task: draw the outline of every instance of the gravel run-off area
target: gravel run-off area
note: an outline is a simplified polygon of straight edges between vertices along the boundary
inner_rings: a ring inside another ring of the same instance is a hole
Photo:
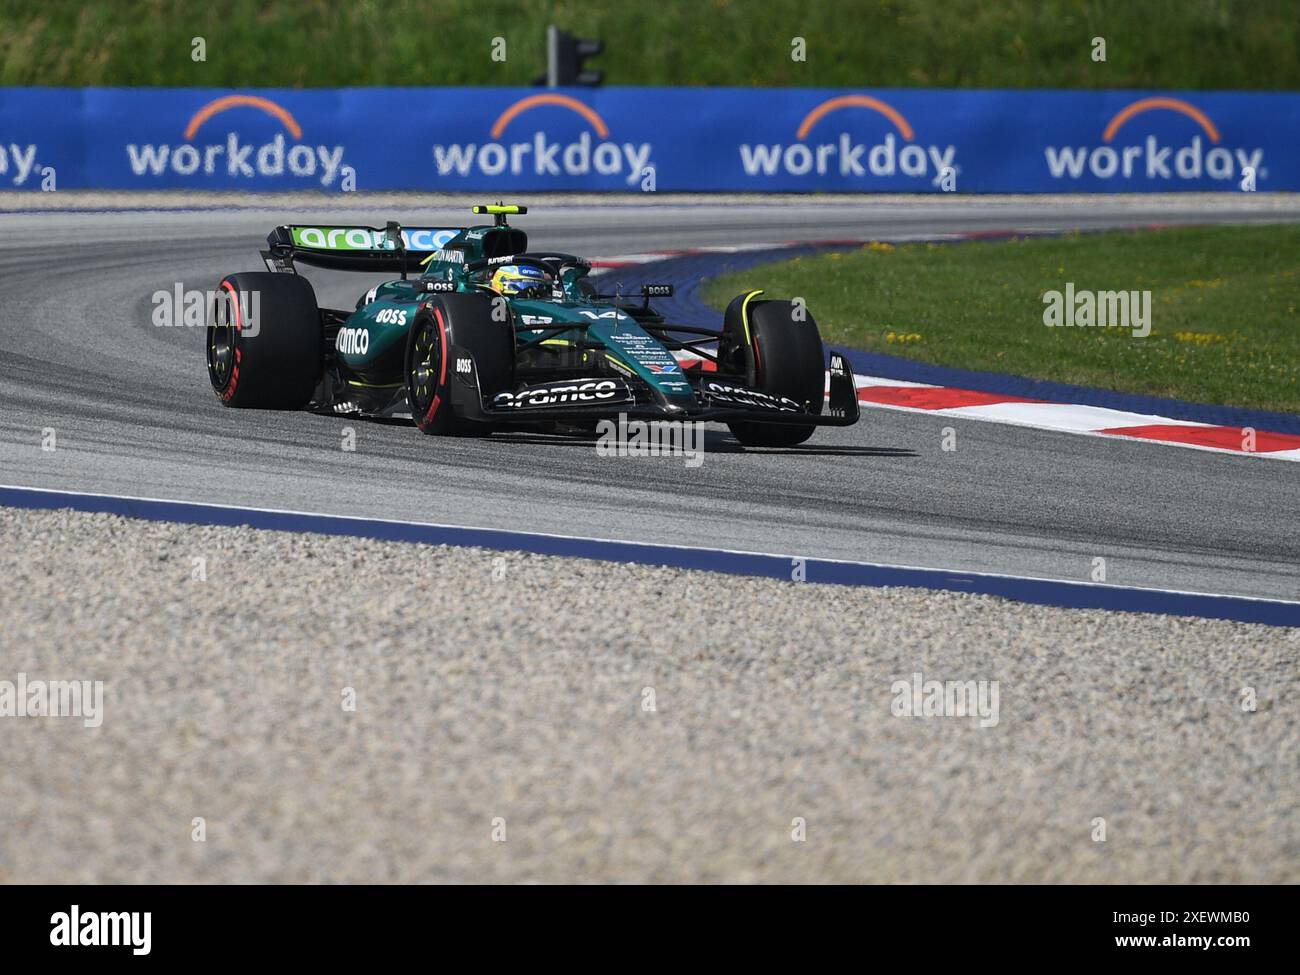
[[[422,882],[693,881],[846,882],[1300,882],[1298,682],[1300,631],[1228,622],[1034,607],[988,597],[905,589],[845,588],[583,560],[227,528],[197,528],[62,511],[0,510],[0,680],[103,680],[102,725],[71,717],[0,717],[0,882]],[[997,724],[971,717],[903,717],[893,683],[923,679],[998,682]]]

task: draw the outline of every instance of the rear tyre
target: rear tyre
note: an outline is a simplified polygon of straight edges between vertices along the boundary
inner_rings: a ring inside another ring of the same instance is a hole
[[[822,413],[825,388],[824,350],[816,322],[805,308],[788,301],[762,301],[753,297],[761,291],[734,298],[726,312],[720,354],[720,369],[745,376],[749,387],[797,402],[810,412],[818,415]],[[811,424],[771,424],[747,422],[728,423],[732,435],[745,446],[766,447],[792,446],[805,442],[817,428]]]
[[[286,410],[301,410],[309,404],[322,371],[322,332],[319,310],[311,283],[296,275],[264,272],[244,272],[223,277],[215,296],[212,322],[207,331],[207,359],[210,382],[221,403],[229,407]]]
[[[452,383],[463,381],[454,375],[453,347],[472,356],[479,394],[486,401],[513,384],[514,336],[512,322],[493,320],[493,298],[480,294],[449,294],[436,297],[418,317],[408,336],[405,364],[408,403],[416,426],[428,435],[472,435],[491,431],[487,425],[466,420],[456,415],[452,403]]]

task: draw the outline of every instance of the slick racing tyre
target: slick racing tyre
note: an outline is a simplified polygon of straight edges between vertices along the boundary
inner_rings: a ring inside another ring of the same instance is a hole
[[[814,414],[822,414],[825,385],[824,350],[816,322],[806,309],[789,301],[757,300],[758,291],[734,298],[726,310],[719,360],[719,370],[744,376],[750,388],[795,401]],[[792,446],[805,442],[816,429],[816,425],[735,422],[727,424],[734,437],[745,446],[772,447]]]
[[[210,382],[221,403],[229,407],[286,410],[298,410],[308,406],[322,371],[322,331],[319,311],[312,286],[306,279],[289,273],[243,272],[223,278],[214,297],[213,316],[207,330],[207,359]]]
[[[416,426],[427,435],[464,435],[490,432],[490,427],[456,416],[452,403],[452,383],[464,381],[455,372],[454,354],[462,358],[466,352],[472,360],[478,391],[468,391],[489,404],[494,395],[512,386],[515,353],[513,322],[493,319],[493,297],[481,294],[448,294],[435,297],[418,316],[408,336],[405,364],[408,403]]]

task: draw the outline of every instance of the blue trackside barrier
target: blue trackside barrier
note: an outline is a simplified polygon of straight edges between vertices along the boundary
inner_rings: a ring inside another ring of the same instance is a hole
[[[250,508],[212,504],[59,491],[0,484],[0,506],[40,510],[68,509],[180,524],[235,526],[432,545],[475,546],[498,551],[512,551],[765,577],[790,582],[794,561],[792,556],[614,540]],[[981,573],[804,558],[805,582],[850,586],[913,587],[991,595],[1034,604],[1083,609],[1099,609],[1224,619],[1275,626],[1300,627],[1300,603],[1247,597],[1182,592]]]
[[[374,88],[287,90],[0,88],[0,189],[356,190],[693,192],[1103,192],[1300,190],[1300,93],[1009,90],[636,88],[580,89],[492,88]]]

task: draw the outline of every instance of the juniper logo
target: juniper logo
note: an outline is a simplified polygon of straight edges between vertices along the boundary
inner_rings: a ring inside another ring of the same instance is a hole
[[[131,947],[133,954],[139,956],[148,955],[151,950],[151,912],[81,912],[79,906],[74,903],[68,912],[57,912],[51,916],[50,945],[71,947],[88,946]]]
[[[438,144],[431,147],[438,176],[502,175],[521,176],[526,174],[555,177],[585,176],[593,173],[602,176],[622,178],[630,185],[642,179],[646,168],[652,166],[652,143],[620,143],[608,139],[610,130],[603,118],[589,106],[573,97],[555,92],[528,96],[507,107],[496,120],[490,131],[491,142]],[[552,140],[540,127],[529,139],[507,143],[499,141],[513,121],[525,113],[544,106],[563,107],[584,119],[600,141],[593,141],[591,132],[582,132],[577,139],[564,143]]]
[[[830,98],[809,111],[797,129],[795,143],[743,144],[739,146],[742,169],[747,176],[772,176],[838,175],[852,178],[870,176],[884,178],[902,176],[929,180],[936,188],[943,180],[946,169],[956,174],[956,145],[925,145],[915,142],[915,133],[909,121],[890,104],[868,95],[856,94]],[[813,130],[826,116],[847,108],[861,108],[876,112],[888,120],[898,133],[888,132],[880,142],[869,144],[857,140],[848,132],[842,132],[828,141],[809,142]]]
[[[103,723],[103,681],[77,680],[28,680],[26,673],[18,673],[16,681],[0,680],[0,717],[81,717],[86,728],[97,728]]]
[[[1115,114],[1104,129],[1100,146],[1049,146],[1045,148],[1046,163],[1051,177],[1058,180],[1079,180],[1089,176],[1102,180],[1133,179],[1176,181],[1194,181],[1206,178],[1223,182],[1235,180],[1248,169],[1258,179],[1265,178],[1264,150],[1258,147],[1224,146],[1220,130],[1203,111],[1185,100],[1168,97],[1153,97],[1135,101]],[[1130,121],[1144,114],[1158,111],[1182,115],[1196,124],[1201,132],[1182,144],[1163,143],[1156,135],[1136,136],[1127,128],[1127,143],[1121,139],[1121,133]]]
[[[137,176],[161,177],[168,173],[180,176],[227,177],[231,179],[251,179],[288,176],[317,182],[326,187],[334,183],[343,164],[344,146],[314,145],[302,142],[303,132],[295,118],[279,104],[260,96],[228,95],[205,104],[190,120],[184,132],[184,142],[177,144],[129,144],[125,147],[132,172]],[[283,132],[261,145],[242,142],[237,131],[229,131],[223,139],[201,143],[195,141],[201,128],[216,115],[239,108],[255,108],[278,120],[294,141],[288,145]]]

